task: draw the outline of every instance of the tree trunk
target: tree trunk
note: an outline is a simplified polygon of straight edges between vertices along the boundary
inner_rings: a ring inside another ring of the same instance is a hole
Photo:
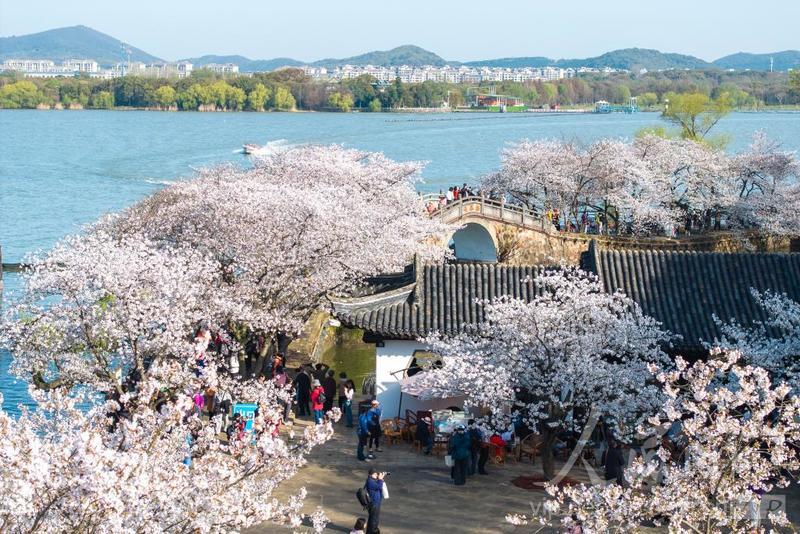
[[[252,369],[251,373],[256,377],[260,376],[263,372],[267,361],[270,360],[274,352],[274,341],[271,337],[268,342],[266,338],[259,350]]]
[[[552,480],[555,476],[555,461],[553,453],[553,446],[558,435],[554,432],[546,428],[542,430],[543,442],[541,450],[542,466],[544,477],[548,480]]]

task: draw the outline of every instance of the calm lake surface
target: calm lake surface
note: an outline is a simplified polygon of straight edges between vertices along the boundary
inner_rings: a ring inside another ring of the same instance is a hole
[[[603,137],[632,138],[641,127],[663,124],[655,113],[595,115],[479,114],[191,113],[128,111],[62,111],[0,110],[0,241],[4,262],[17,262],[33,251],[49,248],[63,236],[74,233],[103,214],[123,208],[164,185],[191,176],[193,169],[224,162],[247,164],[247,159],[239,152],[243,143],[267,144],[336,143],[349,147],[381,152],[397,160],[428,161],[419,190],[428,192],[465,182],[473,183],[483,174],[498,167],[500,151],[506,144],[523,138],[560,138],[587,143]],[[787,149],[800,150],[800,113],[734,113],[722,120],[715,131],[733,136],[728,150],[735,152],[747,147],[755,131],[763,130]],[[10,356],[0,352],[0,391],[5,397],[4,408],[15,413],[17,403],[28,403],[25,384],[13,381],[7,372]],[[18,276],[6,274],[3,300],[11,299],[19,284]]]

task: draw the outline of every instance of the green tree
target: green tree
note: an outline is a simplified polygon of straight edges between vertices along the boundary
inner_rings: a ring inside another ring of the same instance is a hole
[[[524,96],[524,100],[530,105],[535,105],[539,103],[539,95],[535,87],[530,87]]]
[[[328,100],[328,106],[339,110],[340,111],[347,112],[351,110],[353,106],[354,101],[352,96],[348,93],[334,92],[329,95]]]
[[[539,91],[540,99],[540,104],[549,106],[556,103],[557,95],[557,88],[553,85],[549,83],[545,83],[541,85],[541,90]]]
[[[680,94],[672,93],[665,100],[665,109],[662,115],[663,119],[681,128],[681,137],[689,140],[719,144],[723,142],[722,139],[712,140],[708,138],[709,131],[724,117],[730,113],[731,107],[730,100],[726,92],[713,101],[708,95],[701,93]]]
[[[378,96],[380,97],[384,108],[395,108],[402,104],[406,94],[406,90],[399,78],[396,78],[390,87],[389,87],[383,92]]]
[[[207,106],[216,105],[218,101],[217,97],[218,97],[217,91],[212,90],[210,86],[206,86],[199,84],[195,84],[190,87],[190,91],[194,94],[197,101],[200,105]]]
[[[114,106],[114,96],[112,92],[108,91],[99,91],[91,95],[90,106],[95,109],[112,109]]]
[[[724,94],[726,94],[732,108],[749,108],[756,107],[757,103],[756,99],[739,87],[731,83],[723,83],[712,92],[712,96],[718,99]]]
[[[464,106],[465,100],[463,95],[460,90],[455,89],[448,91],[448,99],[450,108],[453,109]]]
[[[615,87],[613,93],[613,102],[620,104],[628,104],[631,97],[631,93],[630,88],[626,85],[620,84]]]
[[[35,84],[29,81],[20,81],[3,86],[0,90],[0,107],[9,109],[30,108],[34,108],[43,101],[43,96]]]
[[[342,86],[347,89],[352,96],[354,105],[359,108],[368,106],[371,101],[375,98],[375,91],[373,86],[376,82],[375,78],[369,75],[362,75],[352,79],[347,79],[342,82]]]
[[[296,103],[294,98],[291,93],[286,87],[278,86],[273,93],[271,100],[272,107],[279,110],[291,110],[295,108]]]
[[[183,110],[198,110],[201,105],[206,106],[213,105],[216,101],[215,96],[208,87],[198,84],[192,84],[187,90],[178,92],[177,99],[179,108]]]
[[[799,100],[800,98],[800,69],[796,69],[789,72],[789,85],[791,90]]]
[[[563,105],[570,105],[575,103],[575,93],[573,88],[571,84],[567,83],[561,83],[557,85],[558,98],[559,102]]]
[[[163,109],[168,109],[173,106],[176,102],[176,93],[175,89],[168,85],[164,85],[155,90],[155,100],[158,106]]]
[[[220,80],[215,82],[207,88],[213,98],[213,102],[208,102],[214,104],[219,109],[226,109],[227,103],[227,97],[228,93],[231,88],[225,81]]]
[[[263,83],[257,83],[250,92],[247,97],[247,108],[253,111],[263,111],[271,95],[270,91]]]
[[[91,89],[88,82],[83,80],[69,80],[69,81],[60,86],[60,101],[65,106],[78,105],[85,108],[89,103],[91,93]]]
[[[114,81],[114,90],[115,104],[118,106],[143,107],[148,107],[154,105],[155,101],[155,93],[154,80],[133,76],[125,76]]]
[[[225,107],[229,110],[234,111],[238,111],[243,109],[246,102],[246,95],[245,91],[237,87],[229,87],[226,94],[226,102]]]
[[[371,112],[380,112],[382,109],[381,103],[379,99],[378,98],[374,98],[369,102],[368,106],[368,110]]]
[[[649,108],[657,105],[658,101],[658,97],[656,93],[652,92],[645,92],[637,96],[637,103],[639,107],[644,108]]]

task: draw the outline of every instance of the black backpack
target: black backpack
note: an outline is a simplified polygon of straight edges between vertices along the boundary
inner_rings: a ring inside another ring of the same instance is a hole
[[[369,494],[365,487],[360,487],[356,492],[356,496],[360,504],[365,508],[369,507],[371,503],[371,499]]]
[[[320,392],[319,396],[318,394],[317,402],[320,404],[325,404],[327,400],[327,398],[324,392]]]

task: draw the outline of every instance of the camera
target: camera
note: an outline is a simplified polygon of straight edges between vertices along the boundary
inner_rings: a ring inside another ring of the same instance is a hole
[[[387,476],[391,475],[391,472],[384,472],[383,475],[384,477]]]

